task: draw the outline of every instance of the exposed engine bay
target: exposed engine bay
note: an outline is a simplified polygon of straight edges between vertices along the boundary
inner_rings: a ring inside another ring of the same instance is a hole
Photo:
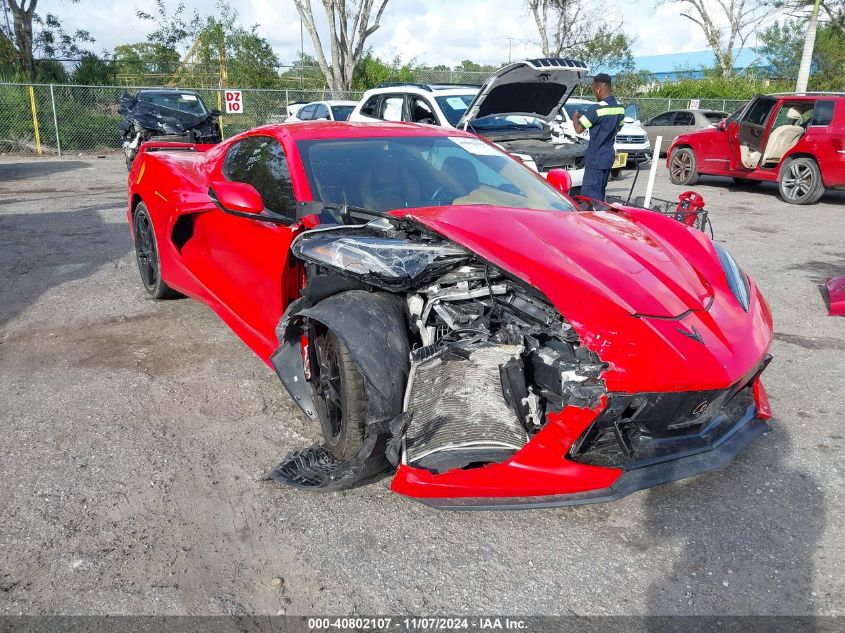
[[[595,407],[606,392],[601,376],[607,366],[582,344],[576,331],[539,292],[472,254],[408,222],[378,219],[364,225],[321,228],[301,234],[292,245],[292,253],[305,263],[308,282],[302,296],[285,313],[278,330],[280,340],[287,342],[272,359],[280,378],[309,417],[319,418],[313,387],[307,392],[303,386],[321,370],[315,366],[315,351],[298,348],[311,320],[337,333],[362,372],[368,399],[365,444],[353,459],[341,462],[325,445],[290,453],[270,477],[299,487],[332,489],[350,485],[389,466],[403,463],[435,473],[505,461],[523,447],[547,422],[549,414],[571,404],[583,407]],[[347,325],[359,319],[377,324],[352,336]],[[305,359],[297,377],[291,373],[299,359]],[[396,316],[382,320],[380,305]],[[319,310],[329,301],[333,310]]]

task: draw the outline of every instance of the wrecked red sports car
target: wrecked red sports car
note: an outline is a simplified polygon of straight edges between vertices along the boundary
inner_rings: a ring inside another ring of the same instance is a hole
[[[434,506],[451,508],[538,507],[603,501],[722,466],[767,429],[769,407],[760,376],[769,359],[773,320],[765,300],[729,254],[698,231],[653,212],[620,207],[587,212],[516,159],[470,133],[409,124],[353,124],[324,122],[260,127],[215,146],[145,144],[129,175],[129,216],[143,285],[154,298],[185,294],[207,303],[276,373],[305,414],[321,426],[323,443],[289,453],[268,477],[302,489],[331,490],[352,486],[394,467],[393,490]]]

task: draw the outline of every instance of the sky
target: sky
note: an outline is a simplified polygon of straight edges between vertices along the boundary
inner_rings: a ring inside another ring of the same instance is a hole
[[[509,49],[512,59],[539,56],[539,39],[533,18],[522,0],[389,0],[380,28],[368,41],[378,57],[391,59],[398,55],[405,61],[415,60],[419,63],[455,65],[466,59],[485,64],[497,64],[508,61]],[[62,19],[66,30],[87,29],[96,40],[94,51],[111,50],[118,44],[144,41],[152,24],[126,15],[129,11],[142,10],[153,13],[152,2],[101,0],[41,0],[38,5],[39,13],[53,12]],[[635,37],[634,54],[638,56],[704,50],[707,44],[697,26],[682,16],[676,6],[666,4],[655,7],[655,0],[633,1],[616,2],[616,10],[622,17],[624,30]],[[297,58],[300,47],[300,21],[292,0],[230,0],[245,25],[258,24],[258,33],[272,45],[284,65]],[[186,0],[189,11],[199,8],[208,13],[211,1]],[[313,55],[314,49],[306,30],[304,51]],[[315,14],[323,12],[319,0],[312,0]],[[166,0],[170,10],[176,6],[178,0]]]

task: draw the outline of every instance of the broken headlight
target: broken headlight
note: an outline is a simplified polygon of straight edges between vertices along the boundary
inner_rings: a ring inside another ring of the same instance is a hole
[[[355,234],[341,234],[337,231],[326,231],[310,235],[306,234],[292,245],[293,254],[304,260],[358,275],[371,275],[389,282],[413,280],[434,269],[451,266],[467,258],[467,253],[463,249],[438,241],[413,241],[403,237],[381,236],[363,233]]]
[[[733,258],[724,247],[719,244],[714,242],[713,244],[723,269],[725,273],[728,284],[732,292],[740,304],[747,313],[750,302],[750,286],[747,275],[741,269]]]

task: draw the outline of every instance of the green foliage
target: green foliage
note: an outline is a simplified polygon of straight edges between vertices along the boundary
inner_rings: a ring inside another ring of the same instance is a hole
[[[623,32],[614,32],[609,26],[601,25],[589,40],[567,51],[567,55],[586,63],[592,74],[596,74],[600,72],[627,73],[633,73],[635,66],[632,50],[634,39]]]
[[[365,90],[386,82],[413,82],[417,81],[414,62],[403,63],[399,55],[390,63],[386,63],[374,56],[369,49],[357,66],[353,75],[352,90]]]
[[[56,15],[48,13],[44,18],[37,14],[33,15],[33,48],[37,55],[41,57],[51,58],[55,57],[72,58],[78,57],[87,51],[84,45],[96,42],[87,30],[77,30],[72,33],[66,33],[60,20]]]
[[[762,44],[759,51],[771,66],[776,77],[789,79],[797,77],[803,48],[804,30],[800,21],[792,20],[782,24],[775,23],[761,33],[759,38]]]
[[[116,83],[115,63],[111,60],[103,59],[93,53],[83,53],[81,60],[76,63],[71,76],[71,81],[76,84],[83,85],[112,85]]]
[[[144,42],[133,44],[125,44],[115,47],[113,55],[116,76],[123,83],[129,85],[136,85],[142,83],[144,79],[154,78],[163,77],[168,77],[178,70],[180,57],[177,51],[163,44],[152,42]]]
[[[809,90],[845,90],[845,31],[837,22],[826,22],[818,25],[808,86]],[[769,60],[775,71],[776,76],[793,85],[797,76],[802,53],[806,27],[805,22],[796,18],[781,25],[776,24],[765,30],[760,38],[763,43],[761,53]]]
[[[794,87],[785,82],[772,81],[748,75],[727,77],[719,76],[714,73],[709,73],[702,79],[686,78],[677,81],[664,83],[652,90],[647,90],[647,96],[651,97],[745,99],[760,93],[770,93],[790,90]]]

